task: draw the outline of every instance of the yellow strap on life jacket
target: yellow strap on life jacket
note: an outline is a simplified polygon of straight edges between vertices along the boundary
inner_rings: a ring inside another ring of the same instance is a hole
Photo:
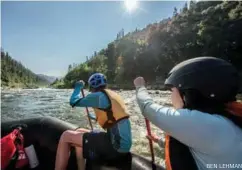
[[[121,120],[121,119],[128,118],[129,116],[124,102],[120,95],[119,96],[116,92],[106,89],[102,91],[107,96],[110,103],[110,107],[106,109],[100,109],[94,108],[94,111],[96,115],[98,123],[101,124],[99,125],[105,129],[110,127],[114,124]]]

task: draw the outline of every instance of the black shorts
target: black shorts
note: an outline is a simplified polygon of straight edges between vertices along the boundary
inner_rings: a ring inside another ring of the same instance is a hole
[[[91,132],[89,133],[84,133],[83,136],[83,156],[85,159],[98,160],[102,159],[103,160],[113,160],[125,155],[127,154],[120,153],[115,150],[112,145],[110,137],[106,132]]]

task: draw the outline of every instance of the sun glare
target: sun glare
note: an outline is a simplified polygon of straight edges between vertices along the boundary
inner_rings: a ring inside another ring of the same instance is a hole
[[[130,12],[134,11],[137,7],[137,0],[124,0],[125,5],[126,9]]]

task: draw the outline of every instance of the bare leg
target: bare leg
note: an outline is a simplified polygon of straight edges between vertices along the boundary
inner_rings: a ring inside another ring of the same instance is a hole
[[[76,161],[77,159],[78,170],[84,170],[85,168],[85,159],[83,157],[83,151],[81,147],[75,147],[76,151]]]
[[[73,145],[81,148],[82,150],[82,139],[83,133],[81,132],[69,130],[66,131],[62,133],[58,146],[55,165],[55,170],[65,170],[67,166],[70,153],[70,146]],[[81,151],[81,155],[82,157],[82,153]],[[81,169],[84,170],[84,169],[85,168]]]
[[[85,166],[84,167],[85,163],[85,159],[83,157],[83,151],[81,147],[75,147],[76,151],[77,165],[78,163],[78,170],[84,170]],[[86,129],[78,128],[80,129],[75,130],[80,132],[87,133],[91,131],[87,129]]]

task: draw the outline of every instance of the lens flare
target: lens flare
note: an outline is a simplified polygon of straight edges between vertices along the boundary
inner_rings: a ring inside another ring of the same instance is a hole
[[[126,0],[124,1],[126,9],[130,12],[134,11],[137,7],[137,3],[138,5],[137,0]]]

